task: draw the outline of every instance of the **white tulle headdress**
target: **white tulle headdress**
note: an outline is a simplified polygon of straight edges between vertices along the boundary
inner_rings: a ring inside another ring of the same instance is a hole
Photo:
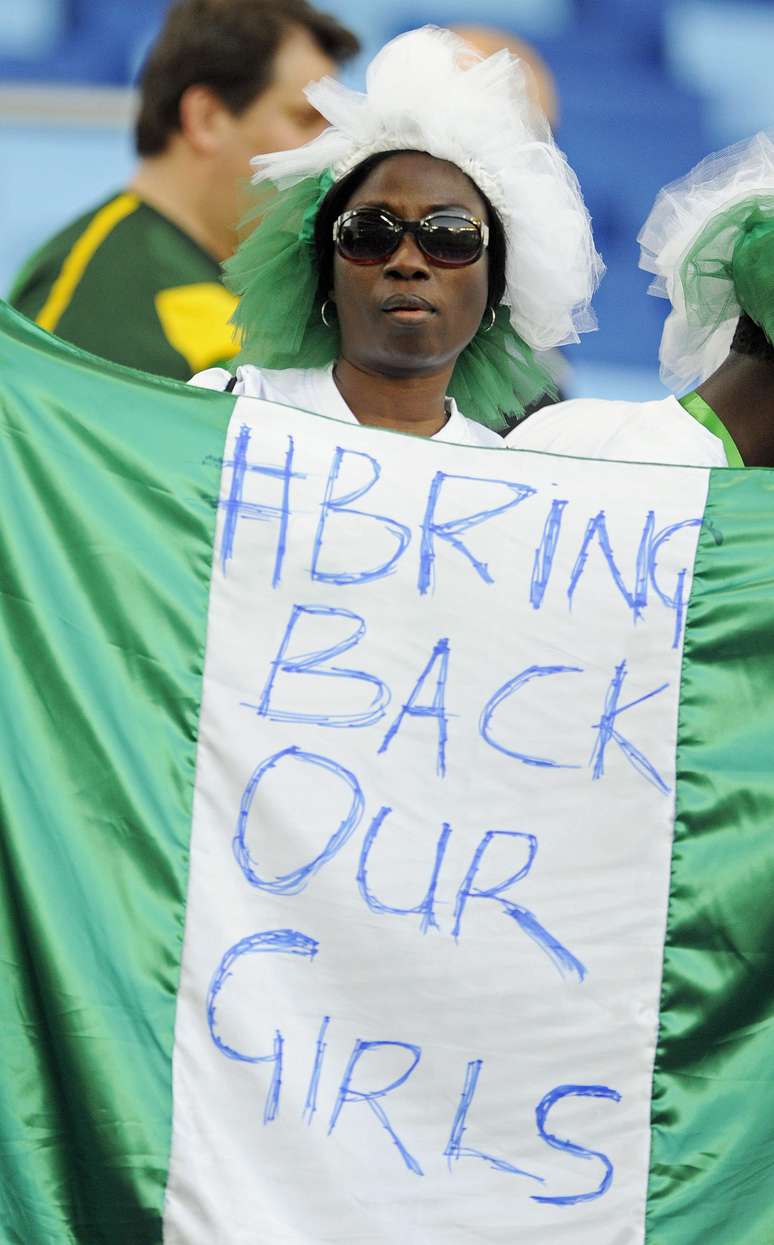
[[[308,99],[331,124],[316,140],[299,149],[254,157],[255,217],[261,221],[226,266],[228,285],[242,296],[234,321],[242,333],[243,357],[267,366],[316,366],[337,356],[337,330],[320,322],[313,246],[315,214],[328,190],[370,156],[381,152],[417,150],[458,165],[487,197],[501,218],[506,240],[505,291],[492,333],[479,331],[458,360],[450,389],[468,416],[497,427],[545,387],[545,375],[536,367],[531,352],[577,341],[579,333],[597,327],[590,303],[604,268],[594,247],[590,222],[574,173],[554,143],[547,124],[530,101],[523,67],[506,49],[484,59],[450,31],[427,27],[399,36],[380,51],[368,68],[365,93],[356,92],[328,77],[306,88]]]
[[[641,248],[640,266],[656,275],[648,292],[669,299],[673,307],[664,326],[660,349],[661,379],[676,392],[682,392],[704,381],[727,356],[740,313],[745,311],[774,341],[774,144],[771,136],[763,132],[704,159],[686,176],[665,187],[658,196],[638,238]]]

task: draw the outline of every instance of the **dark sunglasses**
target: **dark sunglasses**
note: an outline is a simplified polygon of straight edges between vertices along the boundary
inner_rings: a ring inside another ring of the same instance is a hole
[[[338,217],[333,226],[333,239],[341,256],[352,263],[366,265],[383,262],[396,251],[405,233],[411,234],[421,250],[431,263],[440,267],[459,267],[473,263],[480,258],[489,241],[489,229],[480,219],[456,212],[448,211],[433,212],[420,220],[404,220],[383,209],[370,207],[350,209]]]

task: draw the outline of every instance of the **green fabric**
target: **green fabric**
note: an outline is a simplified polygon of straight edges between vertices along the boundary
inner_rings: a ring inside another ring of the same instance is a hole
[[[327,169],[319,178],[309,178],[281,191],[269,181],[254,188],[254,203],[244,225],[257,224],[224,267],[227,286],[241,298],[233,320],[239,332],[242,346],[239,361],[270,369],[323,367],[334,361],[340,353],[340,338],[333,305],[326,314],[331,326],[323,324],[314,247],[314,218],[333,181]],[[464,416],[502,432],[523,416],[525,409],[543,395],[556,396],[556,386],[511,325],[507,307],[501,306],[489,331],[482,327],[458,358],[448,389]]]
[[[729,467],[744,468],[744,463],[737,447],[729,431],[711,407],[695,390],[679,399],[680,403],[689,414],[700,424],[722,441]]]
[[[676,820],[661,1007],[652,1104],[652,1146],[646,1245],[766,1245],[774,1240],[774,760],[774,641],[770,607],[774,596],[774,471],[714,472],[711,478],[687,618],[678,730]],[[707,713],[712,713],[713,733],[706,734]]]
[[[557,396],[557,388],[554,381],[535,358],[529,346],[520,338],[511,325],[509,309],[502,304],[497,310],[495,321],[491,329],[481,328],[459,357],[448,388],[463,414],[497,431],[504,432],[520,420],[528,407],[534,407],[540,397],[552,402]]]
[[[188,359],[168,341],[156,310],[155,298],[159,291],[202,283],[221,283],[220,265],[176,225],[143,202],[135,210],[119,221],[96,249],[54,330],[58,336],[105,359],[159,375],[188,381],[193,369]],[[37,319],[69,254],[97,215],[117,197],[111,196],[46,242],[27,263],[16,278],[9,297],[10,303],[32,319]],[[219,344],[210,358],[201,361],[202,368],[222,361],[223,353]]]
[[[732,262],[732,270],[735,289],[741,306],[748,315],[764,332],[769,342],[774,344],[774,201],[767,212],[765,205],[759,204],[755,213],[751,214],[735,246]]]
[[[224,266],[226,284],[240,300],[232,320],[239,333],[242,348],[238,360],[271,369],[324,367],[336,358],[340,343],[334,311],[329,328],[321,322],[321,301],[317,296],[317,272],[315,267],[312,222],[331,182],[328,174],[306,179],[280,193],[270,181],[255,187],[252,207],[243,227],[259,222]]]
[[[774,194],[758,194],[737,202],[727,209],[714,215],[693,243],[682,262],[679,271],[686,307],[688,324],[707,327],[711,331],[725,321],[738,317],[741,309],[762,328],[770,341],[774,340]]]
[[[195,757],[212,547],[222,448],[233,398],[99,364],[0,305],[0,665],[4,692],[0,701],[0,845],[0,1240],[6,1245],[148,1245],[159,1243],[171,1126],[171,1058],[184,920]]]

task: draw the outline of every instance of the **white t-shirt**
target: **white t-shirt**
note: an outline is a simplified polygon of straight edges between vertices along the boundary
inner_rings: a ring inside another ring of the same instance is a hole
[[[723,443],[693,418],[672,395],[664,399],[640,403],[609,400],[575,399],[540,409],[510,432],[504,441],[509,448],[533,450],[598,459],[699,466],[728,466]]]
[[[230,391],[236,396],[254,397],[308,411],[351,423],[358,422],[336,386],[332,373],[332,365],[318,369],[260,369],[252,365],[237,367],[235,387]],[[451,410],[447,423],[433,436],[434,440],[468,445],[504,447],[504,442],[500,435],[462,415],[453,399],[449,399]],[[210,368],[195,375],[189,383],[200,387],[224,390],[232,376],[225,368]]]

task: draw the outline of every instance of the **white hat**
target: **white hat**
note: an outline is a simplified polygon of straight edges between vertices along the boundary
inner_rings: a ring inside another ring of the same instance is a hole
[[[523,66],[506,49],[484,59],[452,32],[426,26],[393,39],[378,53],[367,70],[366,93],[355,92],[329,77],[306,88],[307,98],[331,124],[317,139],[298,149],[253,158],[255,184],[267,179],[282,189],[329,169],[337,181],[373,153],[396,150],[420,150],[459,166],[488,198],[502,218],[506,240],[506,289],[503,301],[509,308],[512,327],[529,345],[538,350],[577,341],[579,333],[597,327],[590,301],[605,267],[593,244],[590,220],[573,171],[553,141],[547,122],[530,101]]]
[[[742,307],[735,292],[731,263],[735,246],[754,211],[774,212],[774,141],[763,131],[755,136],[705,158],[684,177],[662,188],[638,237],[641,248],[640,266],[656,275],[648,292],[669,299],[673,308],[666,321],[659,351],[661,377],[666,385],[677,393],[696,386],[714,372],[727,356]]]

